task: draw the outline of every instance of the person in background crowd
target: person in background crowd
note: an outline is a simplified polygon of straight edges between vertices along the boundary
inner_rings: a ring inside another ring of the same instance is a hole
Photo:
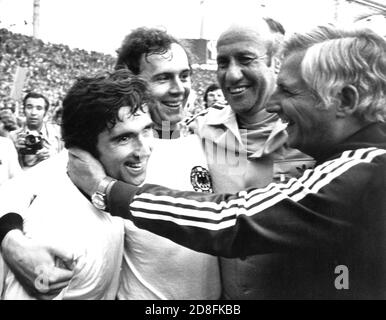
[[[204,105],[204,109],[206,109],[212,107],[216,108],[220,108],[222,109],[227,103],[225,99],[222,91],[218,84],[212,84],[207,87],[207,88],[203,96]]]
[[[16,117],[10,108],[4,108],[0,110],[0,121],[2,124],[0,135],[4,137],[10,137],[10,133],[18,128],[17,123]]]
[[[16,150],[12,142],[9,138],[1,137],[0,135],[0,185],[9,179],[14,177],[21,172],[21,168],[19,164]]]
[[[10,179],[17,175],[21,170],[18,160],[18,155],[14,145],[10,137],[10,132],[17,129],[16,118],[11,108],[5,108],[5,107],[0,110],[0,185],[9,179]]]
[[[186,120],[190,118],[197,113],[199,113],[201,110],[196,106],[197,94],[195,90],[191,89],[189,95],[189,96],[184,108],[184,116],[182,121],[186,122]]]
[[[63,145],[58,127],[51,124],[44,120],[49,108],[49,101],[44,95],[30,91],[23,99],[23,110],[26,117],[26,122],[23,128],[11,132],[10,136],[14,143],[18,152],[20,164],[22,168],[27,169],[32,167],[42,161],[59,152],[63,149]]]
[[[62,117],[63,108],[64,107],[60,106],[56,108],[53,113],[52,122],[55,124],[60,126],[61,125]]]
[[[386,40],[368,29],[348,30],[328,26],[317,28],[307,33],[293,35],[285,45],[283,53],[284,59],[277,81],[277,87],[266,107],[268,112],[277,113],[287,125],[288,144],[314,157],[317,167],[305,171],[300,178],[294,178],[284,183],[272,183],[263,188],[252,188],[232,194],[203,194],[171,190],[160,186],[146,184],[140,187],[134,187],[115,181],[107,194],[107,202],[111,214],[132,220],[136,225],[198,251],[229,257],[245,257],[252,254],[273,255],[278,262],[267,281],[269,297],[285,299],[386,299],[386,230],[385,225],[386,199],[385,194],[386,185]],[[70,151],[69,174],[74,183],[88,194],[92,194],[106,174],[91,155],[79,149]]]

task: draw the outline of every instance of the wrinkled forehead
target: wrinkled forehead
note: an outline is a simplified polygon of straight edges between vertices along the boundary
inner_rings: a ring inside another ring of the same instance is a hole
[[[143,54],[140,61],[140,71],[141,75],[145,75],[150,74],[161,72],[180,72],[183,70],[190,68],[189,63],[188,57],[186,51],[182,47],[182,46],[176,43],[172,43],[170,47],[166,51],[161,53],[157,53]]]
[[[284,58],[283,62],[278,75],[277,82],[279,84],[283,84],[289,87],[296,86],[304,83],[302,75],[302,62],[305,55],[305,51],[296,51],[291,53]]]

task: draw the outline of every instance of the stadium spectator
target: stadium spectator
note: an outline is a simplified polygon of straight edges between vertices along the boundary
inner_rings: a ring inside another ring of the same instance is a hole
[[[25,126],[17,130],[11,132],[10,137],[13,140],[18,152],[20,165],[25,169],[30,168],[42,161],[59,152],[64,148],[61,139],[59,127],[48,122],[45,117],[49,108],[49,102],[47,98],[41,94],[33,92],[29,92],[23,99],[23,110],[26,117],[26,121]]]
[[[57,106],[59,107],[56,107],[53,113],[52,120],[53,123],[60,126],[61,125],[62,117],[63,107],[61,106]]]
[[[4,108],[0,110],[0,122],[2,123],[1,136],[10,137],[10,132],[15,130],[18,129],[16,116],[15,115],[10,108]]]
[[[1,137],[0,135],[0,185],[5,182],[5,181],[14,177],[19,173],[20,173],[21,169],[19,164],[16,150],[12,142],[9,138]],[[1,132],[1,127],[0,130]]]
[[[16,71],[18,67],[27,68],[27,76],[24,88],[24,92],[44,92],[52,107],[48,112],[47,116],[50,118],[54,108],[60,105],[61,101],[73,82],[80,76],[85,75],[95,75],[103,72],[112,70],[116,59],[109,55],[77,49],[70,49],[67,45],[47,43],[29,36],[10,32],[6,29],[0,29],[0,68],[2,71],[0,74],[0,98],[3,105],[15,104],[18,108],[20,103],[11,99],[10,95]]]
[[[203,97],[204,105],[204,109],[206,109],[212,107],[219,108],[221,109],[227,104],[222,91],[218,84],[213,84],[209,85],[205,92]]]

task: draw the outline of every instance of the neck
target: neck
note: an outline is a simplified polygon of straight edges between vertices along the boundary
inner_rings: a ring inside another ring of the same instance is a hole
[[[40,125],[31,125],[27,124],[27,129],[33,131],[41,131],[43,124],[42,122]]]
[[[180,131],[178,126],[177,123],[172,123],[165,121],[163,121],[161,127],[159,124],[155,124],[154,129],[157,138],[162,139],[175,139],[180,137]]]

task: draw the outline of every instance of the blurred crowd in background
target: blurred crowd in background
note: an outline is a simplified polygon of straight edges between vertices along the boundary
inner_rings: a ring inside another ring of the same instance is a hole
[[[23,88],[24,95],[31,91],[42,93],[49,99],[50,105],[47,115],[48,120],[55,118],[55,113],[61,106],[61,101],[65,94],[77,77],[84,75],[94,75],[101,72],[112,71],[116,58],[112,56],[92,51],[90,52],[79,49],[70,49],[67,45],[47,43],[22,34],[13,33],[6,29],[0,29],[0,110],[11,109],[19,119],[23,119],[22,108],[22,99],[16,100],[11,98],[11,93],[17,67],[28,68],[26,82]],[[207,87],[212,83],[216,82],[215,71],[197,67],[193,71],[192,79],[193,93],[188,110],[188,115],[196,114],[204,109],[203,96]]]

